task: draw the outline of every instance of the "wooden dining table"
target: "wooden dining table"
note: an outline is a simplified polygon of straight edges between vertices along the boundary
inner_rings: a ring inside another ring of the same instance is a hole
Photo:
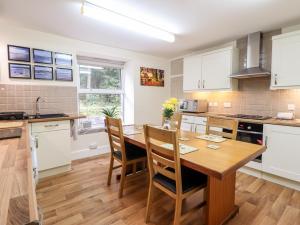
[[[265,146],[227,139],[226,141],[220,143],[216,143],[197,138],[200,134],[180,130],[180,135],[179,142],[183,144],[197,148],[197,150],[180,156],[182,165],[200,172],[208,176],[207,188],[205,192],[206,208],[205,213],[206,225],[219,225],[223,224],[236,215],[239,209],[237,205],[235,205],[235,193],[236,171],[247,163],[263,153],[266,149]],[[124,126],[124,137],[125,141],[145,149],[145,141],[143,131],[143,127],[138,125],[132,125],[130,126]],[[210,143],[219,146],[219,148],[215,150],[207,147]]]

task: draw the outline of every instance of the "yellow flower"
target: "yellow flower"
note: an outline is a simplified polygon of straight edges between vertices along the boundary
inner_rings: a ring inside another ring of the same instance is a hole
[[[169,101],[171,104],[176,105],[178,104],[178,99],[176,98],[170,98]]]

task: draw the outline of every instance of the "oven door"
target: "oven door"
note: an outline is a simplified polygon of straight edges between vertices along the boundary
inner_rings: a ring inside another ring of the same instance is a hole
[[[256,144],[263,145],[263,137],[262,133],[258,132],[251,131],[247,131],[239,130],[237,133],[237,140],[244,142],[246,142]],[[260,155],[253,160],[253,161],[261,163],[262,161],[262,155]]]

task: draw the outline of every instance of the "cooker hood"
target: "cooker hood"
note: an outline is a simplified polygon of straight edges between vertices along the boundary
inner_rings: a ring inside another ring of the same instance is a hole
[[[232,78],[240,79],[244,78],[263,77],[270,76],[271,74],[270,72],[266,70],[261,67],[260,59],[261,53],[261,32],[257,32],[248,35],[247,54],[247,62],[246,69],[244,69],[238,72],[231,75],[229,76]]]

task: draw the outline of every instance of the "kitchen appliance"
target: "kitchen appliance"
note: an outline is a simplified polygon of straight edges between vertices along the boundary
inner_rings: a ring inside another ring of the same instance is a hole
[[[179,111],[184,112],[192,112],[194,113],[207,112],[208,108],[208,102],[205,100],[204,100],[186,99],[185,100],[181,100],[179,106]]]
[[[294,112],[278,112],[276,117],[277,119],[288,120],[293,120],[294,118]]]
[[[262,42],[261,44],[262,37],[261,32],[257,32],[248,35],[247,52],[247,58],[246,69],[244,69],[236,73],[234,73],[229,77],[239,79],[245,78],[262,77],[270,76],[272,74],[271,73],[263,68],[262,69],[261,63],[261,59],[265,57],[266,56],[263,57],[261,52],[262,46]]]
[[[226,115],[226,117],[235,118],[246,119],[261,120],[266,120],[272,118],[272,117],[267,116],[255,115],[239,114],[236,114],[232,115]]]
[[[24,112],[0,112],[0,120],[22,120],[26,118],[26,113]]]

